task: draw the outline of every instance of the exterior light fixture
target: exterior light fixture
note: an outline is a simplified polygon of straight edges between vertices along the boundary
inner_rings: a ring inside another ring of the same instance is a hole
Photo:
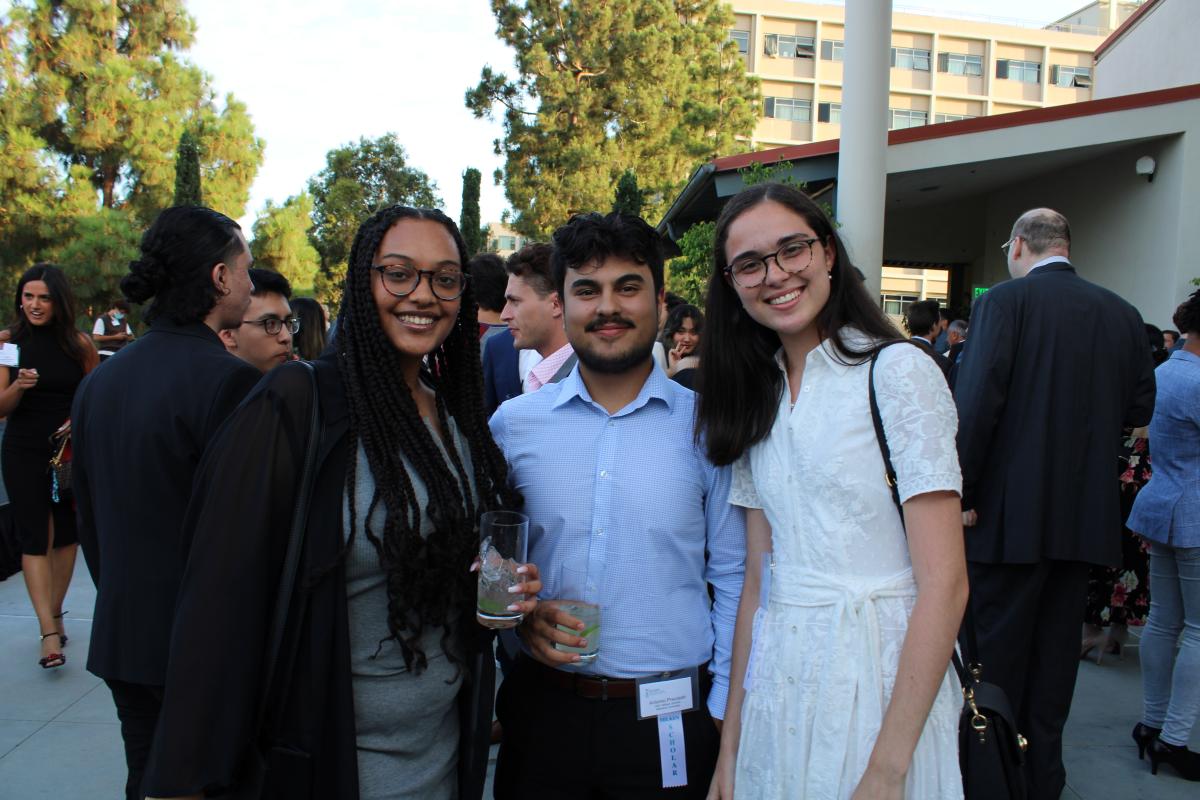
[[[1136,175],[1145,175],[1149,183],[1153,181],[1156,169],[1156,162],[1154,158],[1149,156],[1144,156],[1137,159],[1135,166]]]

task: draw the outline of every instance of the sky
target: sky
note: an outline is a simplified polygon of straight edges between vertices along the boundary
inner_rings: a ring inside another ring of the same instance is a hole
[[[266,141],[265,153],[242,224],[247,230],[268,199],[278,203],[305,189],[308,179],[323,168],[325,153],[341,144],[394,131],[407,152],[410,165],[426,172],[437,184],[445,211],[457,221],[461,203],[461,175],[468,166],[482,171],[481,220],[497,222],[508,203],[491,175],[503,162],[493,152],[493,141],[504,133],[498,120],[476,119],[463,105],[464,92],[476,84],[484,64],[511,74],[513,53],[497,39],[489,0],[344,0],[341,4],[308,0],[188,0],[187,7],[198,23],[197,37],[187,56],[211,76],[219,96],[231,92],[248,105],[258,135]],[[1048,23],[1087,5],[1084,0],[914,0],[894,3],[895,10],[923,13],[955,13]]]

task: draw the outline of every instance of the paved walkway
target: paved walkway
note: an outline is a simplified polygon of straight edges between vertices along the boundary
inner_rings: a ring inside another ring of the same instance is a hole
[[[39,653],[36,625],[20,575],[0,583],[0,800],[118,800],[123,796],[124,760],[119,728],[110,694],[102,682],[84,670],[95,593],[81,558],[67,601],[68,664],[61,668],[43,672],[36,664]],[[1186,783],[1171,774],[1149,775],[1148,763],[1139,763],[1129,732],[1139,715],[1141,691],[1136,648],[1131,648],[1123,661],[1081,665],[1073,713],[1066,731],[1068,786],[1062,800],[1196,800],[1197,784]],[[1192,738],[1192,749],[1200,749],[1200,727]]]

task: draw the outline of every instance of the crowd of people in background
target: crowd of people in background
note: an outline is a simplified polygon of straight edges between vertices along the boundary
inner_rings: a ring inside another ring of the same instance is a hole
[[[866,287],[830,217],[800,190],[771,182],[742,190],[720,212],[704,308],[667,292],[658,233],[637,216],[581,214],[509,257],[469,253],[457,226],[440,211],[391,206],[362,222],[352,245],[337,319],[275,272],[256,268],[239,224],[203,206],[168,208],[145,233],[116,301],[81,333],[67,273],[39,263],[19,279],[12,323],[0,333],[0,459],[26,586],[39,624],[41,669],[67,665],[64,599],[80,545],[97,592],[86,668],[108,684],[122,726],[129,800],[220,795],[365,798],[480,798],[491,742],[500,741],[494,797],[963,798],[958,734],[964,695],[950,656],[969,627],[970,657],[1005,694],[1029,747],[1020,779],[1031,798],[1057,798],[1066,784],[1061,742],[1080,659],[1119,654],[1139,625],[1145,710],[1131,732],[1140,758],[1200,781],[1200,756],[1187,748],[1200,702],[1200,291],[1179,306],[1169,331],[1146,325],[1132,305],[1076,273],[1067,218],[1048,208],[1022,214],[1003,248],[1011,277],[956,315],[929,299],[906,307],[903,336]],[[480,515],[497,509],[524,513],[531,526],[509,610],[524,622],[497,638],[474,618]],[[580,658],[590,630],[562,601],[569,569],[598,588],[604,623],[595,661]],[[685,681],[688,701],[669,713],[646,707],[648,680]]]

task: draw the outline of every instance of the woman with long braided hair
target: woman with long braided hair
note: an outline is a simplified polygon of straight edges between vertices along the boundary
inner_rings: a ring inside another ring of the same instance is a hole
[[[204,458],[188,522],[193,543],[177,611],[164,704],[143,788],[152,797],[194,796],[227,789],[242,790],[265,761],[266,796],[362,798],[478,798],[486,769],[494,675],[489,633],[474,623],[475,578],[469,570],[478,547],[477,520],[484,511],[520,506],[507,484],[505,464],[488,431],[483,402],[476,315],[465,246],[455,224],[439,211],[395,206],[376,213],[359,228],[351,252],[334,347],[315,362],[322,429],[298,582],[272,681],[263,676],[274,602],[303,465],[314,398],[305,366],[293,363],[274,370],[250,395]],[[524,566],[524,583],[513,588],[531,599],[513,604],[516,610],[531,612],[541,585],[535,566]],[[260,721],[257,701],[269,685]]]

